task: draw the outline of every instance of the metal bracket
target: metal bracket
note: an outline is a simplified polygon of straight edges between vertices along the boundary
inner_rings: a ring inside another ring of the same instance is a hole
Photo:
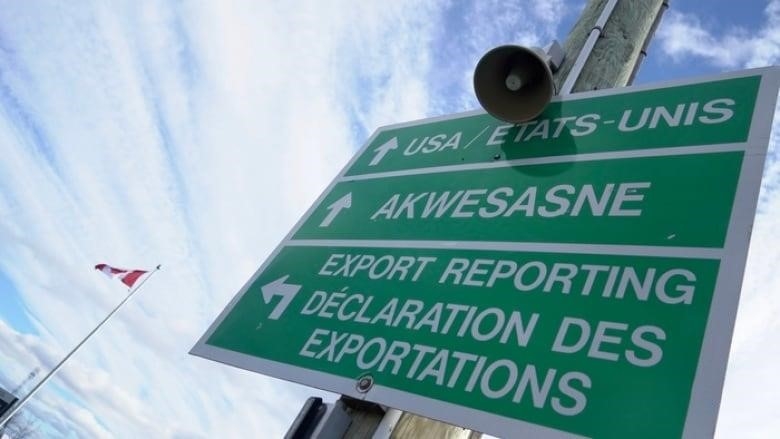
[[[341,438],[347,430],[351,422],[351,418],[344,409],[344,405],[342,401],[337,401],[331,404],[323,403],[322,398],[316,397],[310,397],[306,401],[284,437],[286,439],[334,439]]]
[[[543,49],[545,53],[544,54],[552,71],[555,72],[559,69],[564,59],[565,55],[564,51],[562,47],[557,40],[553,40],[550,44]]]

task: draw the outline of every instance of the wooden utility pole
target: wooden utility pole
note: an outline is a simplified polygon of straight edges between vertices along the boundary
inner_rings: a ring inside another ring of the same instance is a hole
[[[567,94],[577,92],[626,86],[631,83],[647,51],[647,47],[664,12],[668,8],[669,0],[590,0],[572,29],[564,44],[565,57],[560,69],[553,75],[558,93]],[[582,69],[578,74],[575,68],[579,63]]]
[[[559,69],[553,76],[558,94],[564,94],[625,86],[631,84],[663,13],[668,6],[668,0],[590,0],[564,43],[565,58]],[[382,425],[388,431],[376,431],[382,417],[364,415],[358,410],[352,409],[353,421],[344,439],[369,437],[367,432],[376,432],[374,439],[407,439],[420,438],[453,439],[475,439],[481,437],[480,433],[405,412],[401,414],[391,409],[386,416],[394,418],[389,425]]]

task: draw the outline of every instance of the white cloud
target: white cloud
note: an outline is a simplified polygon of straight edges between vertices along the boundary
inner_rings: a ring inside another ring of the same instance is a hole
[[[113,4],[9,3],[0,12],[3,35],[0,60],[0,268],[16,287],[39,334],[22,334],[0,321],[0,349],[5,385],[17,384],[36,364],[51,368],[122,298],[123,288],[90,269],[98,261],[145,269],[162,262],[163,268],[36,396],[29,407],[55,436],[100,437],[243,437],[248,431],[281,437],[307,395],[323,393],[192,357],[189,348],[376,125],[424,116],[430,111],[430,94],[424,82],[431,69],[431,44],[441,25],[438,4],[410,2],[310,2],[254,2]]]
[[[776,64],[780,58],[780,1],[774,0],[768,3],[764,11],[764,21],[758,29],[749,29],[733,26],[717,30],[712,26],[705,26],[696,15],[670,11],[664,17],[658,33],[663,51],[679,62],[694,62],[695,58],[705,59],[709,63],[722,68],[759,67]]]
[[[52,349],[41,337],[28,334],[22,334],[16,331],[0,319],[0,362],[9,369],[4,371],[7,375],[19,377],[16,382],[0,382],[0,386],[6,389],[12,389],[20,385],[31,372],[43,365],[52,367],[64,353]]]
[[[38,365],[52,366],[116,304],[125,290],[90,269],[97,261],[148,269],[161,262],[164,268],[56,377],[29,406],[58,436],[97,437],[244,437],[250,432],[281,438],[305,397],[321,392],[189,356],[187,351],[371,131],[381,125],[477,107],[471,89],[471,70],[483,52],[499,44],[545,45],[557,36],[560,17],[573,10],[562,2],[306,1],[291,2],[119,3],[5,2],[0,16],[0,269],[12,279],[30,313],[39,335],[21,334],[0,320],[0,359],[5,386],[12,386]],[[775,417],[777,381],[771,371],[772,360],[780,356],[771,341],[780,304],[766,293],[780,290],[774,271],[780,260],[771,244],[778,239],[776,184],[777,161],[769,165],[762,205],[767,210],[757,219],[719,431],[725,437],[744,431],[769,437],[773,424],[756,420]],[[693,16],[668,12],[658,35],[666,52],[676,58],[697,57],[727,68],[777,63],[780,1],[768,4],[765,23],[757,32],[735,29],[718,36]],[[738,410],[753,403],[753,395],[761,400],[761,411]],[[766,355],[766,366],[755,367],[755,356]]]

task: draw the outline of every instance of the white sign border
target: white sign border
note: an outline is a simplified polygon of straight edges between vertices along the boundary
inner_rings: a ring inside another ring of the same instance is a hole
[[[780,67],[768,67],[651,84],[586,92],[554,98],[552,102],[567,101],[622,94],[752,76],[762,76],[753,113],[742,166],[716,284],[693,385],[682,438],[710,437],[714,435],[750,238],[774,113],[777,91],[780,86]],[[277,256],[337,184],[344,180],[347,172],[373,142],[380,133],[389,130],[485,114],[482,109],[467,112],[401,123],[378,128],[344,167],[236,295],[232,299],[191,349],[190,354],[262,374],[363,399],[368,398],[386,405],[394,406],[429,417],[502,436],[512,437],[522,432],[539,439],[554,439],[580,437],[570,433],[445,402],[377,385],[367,395],[357,392],[351,379],[271,361],[208,345],[206,341],[266,268]]]
[[[780,82],[780,68],[774,68],[747,70],[751,72],[761,71],[762,79],[759,87],[737,188],[717,279],[693,385],[682,438],[713,437],[715,432],[741,289],[765,161]]]

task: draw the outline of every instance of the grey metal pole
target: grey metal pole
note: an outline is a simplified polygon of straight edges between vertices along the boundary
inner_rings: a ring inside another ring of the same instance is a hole
[[[590,0],[568,36],[564,45],[565,59],[553,77],[560,94],[618,87],[630,84],[643,57],[659,21],[668,4],[668,0]],[[418,438],[477,439],[482,434],[470,430],[404,412],[399,416],[396,410],[391,409],[386,416],[394,418],[384,424],[394,424],[390,432],[378,430],[373,439],[395,439]],[[374,431],[379,422],[376,418],[353,418],[353,423],[344,438],[352,437],[349,431]]]
[[[83,346],[83,344],[91,337],[125,304],[143,285],[148,279],[160,269],[161,265],[158,265],[136,288],[131,290],[125,298],[92,330],[50,371],[47,374],[41,381],[37,383],[35,387],[0,418],[0,428],[2,428],[28,401],[40,388]]]

